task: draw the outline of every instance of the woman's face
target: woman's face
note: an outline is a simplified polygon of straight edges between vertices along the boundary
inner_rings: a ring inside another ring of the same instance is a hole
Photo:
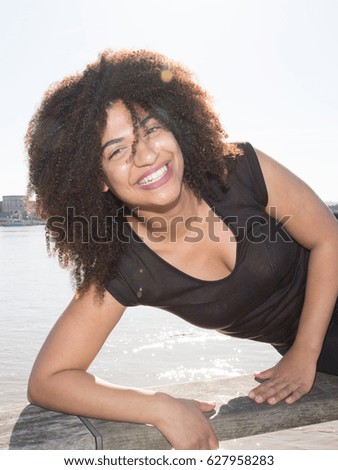
[[[107,111],[107,124],[102,136],[103,159],[102,164],[105,177],[105,190],[110,190],[129,207],[152,212],[161,212],[173,206],[179,199],[181,194],[184,164],[181,150],[173,134],[169,131],[154,117],[149,113],[138,107],[136,109],[138,120],[139,134],[134,156],[132,150],[135,139],[131,113],[121,100],[114,103]]]

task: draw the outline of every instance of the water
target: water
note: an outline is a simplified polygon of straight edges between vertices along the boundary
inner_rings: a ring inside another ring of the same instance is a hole
[[[271,346],[250,341],[230,338],[213,331],[197,328],[169,313],[154,308],[142,307],[134,307],[127,310],[90,367],[90,371],[104,379],[120,385],[142,387],[238,375],[270,367],[278,360],[279,356]],[[72,292],[68,273],[59,267],[57,260],[47,256],[44,240],[44,229],[41,225],[33,227],[0,227],[0,259],[1,263],[0,278],[0,407],[5,409],[14,404],[23,404],[26,400],[26,386],[30,370],[37,354],[47,334],[72,297]]]

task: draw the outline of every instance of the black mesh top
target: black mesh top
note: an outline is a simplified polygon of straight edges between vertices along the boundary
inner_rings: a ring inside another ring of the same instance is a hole
[[[290,237],[282,226],[264,212],[268,197],[266,186],[256,154],[252,146],[246,143],[241,145],[245,154],[238,157],[235,169],[228,177],[227,188],[223,188],[215,181],[214,187],[215,197],[211,199],[203,197],[207,203],[232,231],[236,238],[237,243],[236,264],[231,274],[222,279],[214,281],[201,280],[186,274],[164,260],[154,252],[134,233],[129,225],[130,235],[130,242],[122,257],[117,274],[105,287],[124,306],[148,305],[164,309],[197,326],[218,330],[228,335],[270,343],[278,348],[290,347],[294,339],[304,299],[309,252]]]

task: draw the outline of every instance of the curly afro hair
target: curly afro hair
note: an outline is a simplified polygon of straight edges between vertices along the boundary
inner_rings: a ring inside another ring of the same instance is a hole
[[[226,143],[227,136],[212,106],[212,99],[184,66],[158,53],[142,50],[130,51],[126,50],[118,51],[106,50],[81,73],[76,74],[52,85],[47,91],[40,106],[30,122],[25,139],[29,162],[28,195],[35,194],[38,212],[46,224],[46,240],[49,253],[57,253],[61,266],[70,268],[74,286],[80,296],[94,283],[99,295],[103,295],[105,283],[115,274],[124,246],[119,215],[123,203],[111,192],[102,192],[103,181],[101,136],[106,125],[108,108],[117,100],[122,100],[134,117],[135,104],[155,114],[174,135],[180,146],[184,157],[184,172],[183,181],[200,197],[202,187],[204,195],[212,194],[212,182],[215,178],[225,185],[227,177],[240,150],[235,144]],[[92,236],[85,236],[83,224],[69,223],[69,208],[78,215],[76,221],[86,221],[86,229]],[[115,223],[109,223],[112,219],[107,215],[115,217]]]

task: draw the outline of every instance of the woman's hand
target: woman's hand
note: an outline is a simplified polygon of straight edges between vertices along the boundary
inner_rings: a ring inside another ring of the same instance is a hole
[[[313,385],[316,371],[316,361],[312,358],[306,358],[303,352],[291,348],[288,352],[274,367],[254,375],[257,379],[266,380],[262,384],[250,391],[249,398],[254,399],[256,403],[261,403],[266,402],[273,405],[283,400],[288,404],[292,404],[310,391]]]
[[[174,398],[168,395],[160,393],[159,397],[161,401],[161,405],[157,421],[155,425],[176,450],[191,450],[195,449],[208,450],[218,448],[218,440],[207,418],[203,413],[211,411],[215,408],[215,403],[211,403],[193,400]]]

